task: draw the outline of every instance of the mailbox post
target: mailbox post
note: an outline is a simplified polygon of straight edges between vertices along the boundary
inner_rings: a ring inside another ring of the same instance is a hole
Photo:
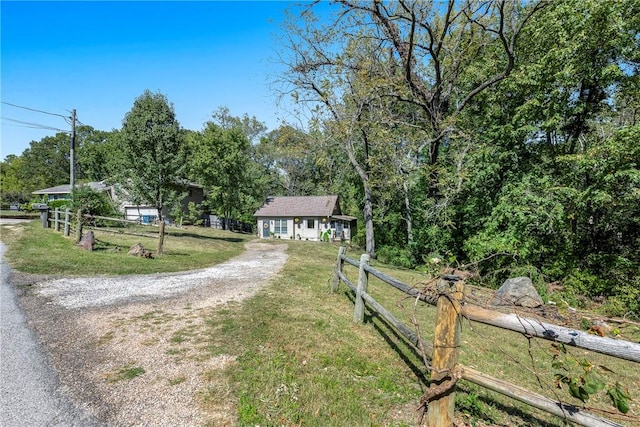
[[[40,216],[43,228],[48,228],[49,224],[48,217],[48,211],[49,209],[47,204],[38,203],[34,203],[32,206],[33,209],[38,209],[40,212]]]

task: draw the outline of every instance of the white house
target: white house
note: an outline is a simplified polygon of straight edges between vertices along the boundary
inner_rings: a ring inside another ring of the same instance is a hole
[[[262,238],[276,238],[321,241],[323,240],[350,241],[356,232],[356,217],[342,215],[336,194],[328,196],[316,196],[272,197],[267,198],[264,204],[255,212],[254,216],[257,220],[258,236]]]

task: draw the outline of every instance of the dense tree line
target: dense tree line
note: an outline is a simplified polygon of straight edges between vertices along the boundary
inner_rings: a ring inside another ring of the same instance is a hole
[[[544,294],[550,282],[559,290],[552,296],[577,306],[601,299],[610,314],[640,316],[640,3],[630,0],[485,1],[481,2],[378,1],[360,2],[342,0],[327,4],[308,4],[292,9],[280,56],[288,69],[280,78],[284,93],[312,114],[304,129],[286,124],[269,131],[257,118],[231,116],[226,108],[218,109],[200,131],[184,130],[172,116],[169,150],[177,164],[168,177],[180,177],[204,184],[208,199],[198,210],[247,221],[268,195],[340,194],[343,210],[359,218],[357,242],[372,256],[410,268],[428,267],[435,258],[450,266],[475,265],[483,282],[494,287],[509,275],[531,275]],[[60,134],[33,143],[21,156],[10,156],[1,164],[2,200],[28,201],[32,190],[68,182],[68,135]],[[86,180],[124,180],[123,167],[144,154],[131,152],[127,161],[123,156],[141,138],[132,133],[135,105],[119,130],[105,132],[82,126],[78,130],[78,178]],[[170,107],[169,100],[159,94],[144,93],[142,97]]]
[[[557,283],[565,300],[577,306],[593,298],[607,298],[607,309],[616,315],[639,310],[640,179],[638,141],[640,6],[636,1],[590,1],[574,0],[521,2],[499,1],[474,2],[376,1],[354,2],[343,0],[334,2],[331,16],[316,5],[303,8],[289,23],[285,59],[289,69],[283,80],[291,96],[310,109],[326,150],[333,150],[351,166],[350,185],[340,185],[356,191],[364,227],[360,228],[363,245],[371,255],[413,268],[439,258],[454,266],[476,263],[482,279],[495,285],[508,275],[525,274],[534,277],[544,293],[546,283]]]

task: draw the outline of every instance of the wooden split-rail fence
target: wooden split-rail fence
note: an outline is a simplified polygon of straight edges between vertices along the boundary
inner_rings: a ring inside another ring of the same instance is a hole
[[[42,214],[42,224],[44,228],[52,228],[56,231],[63,232],[64,236],[68,237],[73,233],[75,233],[76,242],[80,240],[84,229],[91,229],[114,233],[153,238],[157,237],[157,232],[149,233],[125,231],[121,228],[114,230],[96,225],[98,221],[114,223],[119,223],[123,225],[138,226],[145,228],[150,228],[151,226],[143,223],[139,220],[129,220],[125,219],[90,215],[82,215],[81,211],[74,213],[67,209],[62,210],[57,208],[52,211],[44,211]]]
[[[80,215],[78,214],[71,213],[70,209],[61,210],[61,209],[56,208],[52,211],[46,209],[41,211],[42,226],[45,228],[52,228],[56,231],[62,231],[65,237],[69,237],[72,231],[81,234],[82,227],[78,223],[77,219]],[[77,236],[78,241],[81,236]]]
[[[41,215],[43,228],[53,228],[57,231],[63,231],[64,235],[68,237],[74,231],[78,242],[81,237],[83,228],[87,228],[107,232],[153,238],[157,237],[157,233],[131,232],[124,231],[122,228],[128,226],[138,226],[149,229],[154,225],[145,223],[139,219],[135,220],[91,215],[82,215],[81,212],[73,213],[68,208],[64,210],[57,208],[53,210],[45,209],[41,209]],[[238,232],[252,232],[252,225],[244,222],[215,217],[215,221],[208,223],[212,228],[225,229]],[[99,222],[116,223],[122,225],[115,230],[106,227],[102,227],[97,224]]]
[[[458,363],[462,319],[467,319],[496,327],[521,333],[529,337],[549,340],[612,356],[617,358],[640,363],[640,344],[593,335],[585,332],[511,314],[507,314],[464,303],[464,282],[456,276],[441,276],[437,283],[437,291],[432,295],[426,295],[418,290],[371,267],[369,255],[365,254],[357,261],[346,256],[346,248],[342,246],[339,250],[332,283],[332,290],[337,292],[340,282],[344,282],[353,293],[355,299],[354,322],[364,323],[365,305],[379,314],[414,346],[418,351],[426,353],[431,365],[429,402],[420,402],[428,405],[426,423],[428,427],[448,427],[454,424],[455,383],[459,378],[499,393],[576,424],[589,427],[610,426],[622,426],[615,422],[590,413],[578,407],[543,396]],[[403,323],[373,298],[368,292],[369,274],[404,293],[437,307],[437,315],[433,343],[424,340],[410,327]],[[352,283],[343,272],[345,263],[359,269],[357,284]]]

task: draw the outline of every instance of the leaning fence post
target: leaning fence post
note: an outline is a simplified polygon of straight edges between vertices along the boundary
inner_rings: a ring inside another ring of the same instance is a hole
[[[436,319],[432,368],[430,378],[430,390],[426,392],[434,395],[429,397],[427,415],[427,427],[449,427],[454,425],[455,395],[455,384],[461,375],[454,370],[458,364],[461,326],[462,322],[461,305],[464,291],[463,282],[456,276],[445,276],[438,281],[437,319]]]
[[[340,246],[338,253],[336,265],[332,281],[332,292],[336,292],[338,289],[340,278],[340,274],[342,270],[344,262],[343,257],[346,252],[346,246]]]
[[[370,254],[363,254],[360,259],[357,292],[356,291],[354,314],[354,321],[357,323],[364,323],[364,301],[362,297],[362,294],[367,292],[368,284],[368,271],[365,270],[365,265],[368,265],[370,260]]]
[[[67,208],[65,211],[64,233],[64,237],[68,237],[70,233],[70,210]]]

